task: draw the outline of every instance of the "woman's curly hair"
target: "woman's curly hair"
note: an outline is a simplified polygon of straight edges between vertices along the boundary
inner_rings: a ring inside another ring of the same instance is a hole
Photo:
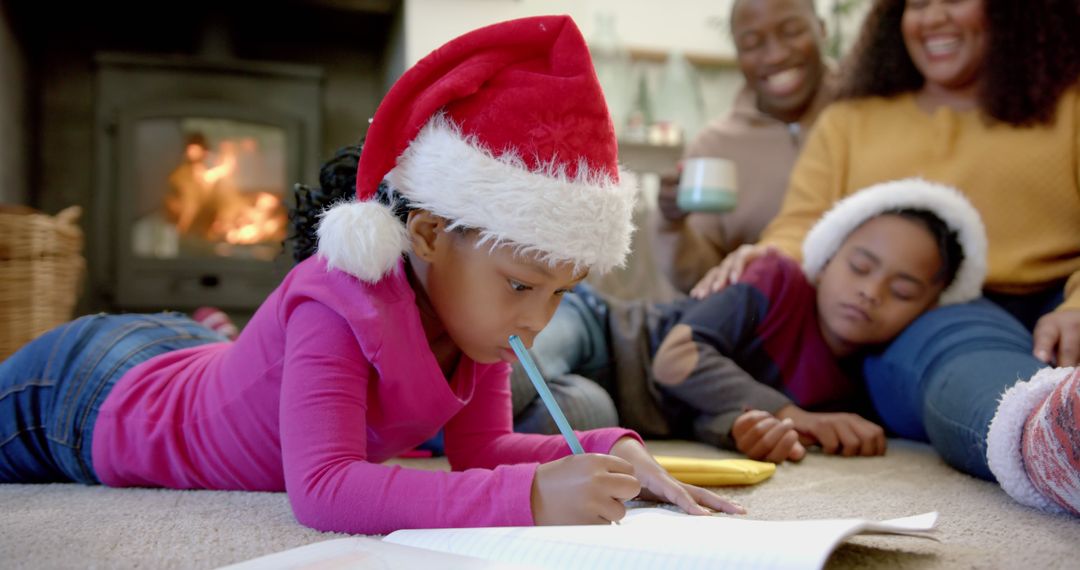
[[[988,41],[978,98],[980,109],[991,118],[1016,126],[1052,122],[1060,95],[1080,81],[1080,3],[1076,0],[983,0],[988,30]],[[876,0],[865,20],[857,42],[847,60],[838,99],[855,99],[876,96],[891,96],[920,89],[925,81],[907,52],[901,31],[901,20],[905,7],[905,0]]]

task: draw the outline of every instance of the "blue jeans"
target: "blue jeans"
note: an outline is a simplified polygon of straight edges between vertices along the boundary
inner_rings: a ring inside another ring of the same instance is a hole
[[[607,328],[607,305],[588,285],[582,284],[564,296],[553,318],[537,336],[530,351],[537,366],[571,425],[578,429],[617,426],[618,418],[614,402],[606,389],[609,382],[610,361]],[[557,428],[535,389],[518,363],[514,363],[511,379],[511,388],[514,405],[514,431],[529,433],[557,433]]]
[[[888,429],[901,437],[930,442],[947,463],[964,472],[988,480],[994,480],[986,459],[986,436],[1001,394],[1019,380],[1026,380],[1045,364],[1034,358],[1032,335],[1019,321],[999,306],[984,298],[969,303],[938,308],[920,317],[881,353],[867,358],[862,366],[867,386],[876,409]]]
[[[565,295],[551,321],[537,336],[531,350],[544,376],[556,376],[572,372],[580,374],[601,382],[610,364],[607,328],[607,305],[588,284],[581,284]]]
[[[208,343],[225,341],[223,337],[180,314],[166,313],[154,315],[93,315],[83,317],[52,330],[34,340],[0,364],[0,482],[47,482],[72,481],[90,484],[99,482],[93,468],[91,448],[93,429],[100,407],[116,382],[134,366],[163,353]]]

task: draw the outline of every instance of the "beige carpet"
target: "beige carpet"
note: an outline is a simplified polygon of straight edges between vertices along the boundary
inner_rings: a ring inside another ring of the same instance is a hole
[[[852,517],[885,519],[936,510],[941,513],[937,542],[909,537],[860,536],[840,547],[826,566],[832,568],[1080,568],[1080,520],[1043,514],[1012,502],[997,486],[962,475],[943,464],[926,445],[892,440],[886,457],[849,459],[811,455],[801,463],[783,465],[773,478],[757,486],[724,490],[750,510],[750,517],[764,519]],[[211,568],[338,536],[309,530],[295,522],[284,494],[103,488],[63,484],[45,485],[0,485],[0,567],[7,569],[86,568]],[[709,457],[731,456],[701,445],[682,442],[650,442],[655,453]],[[403,463],[427,468],[446,468],[443,460],[411,460]],[[777,537],[776,548],[783,548],[783,537]]]

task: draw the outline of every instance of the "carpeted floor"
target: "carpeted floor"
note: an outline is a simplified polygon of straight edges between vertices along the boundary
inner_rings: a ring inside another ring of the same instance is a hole
[[[944,465],[926,445],[892,440],[886,457],[849,459],[811,455],[801,463],[781,466],[773,478],[757,486],[724,490],[750,510],[749,517],[767,519],[852,517],[884,519],[936,510],[940,512],[938,542],[908,537],[861,536],[841,546],[827,563],[829,568],[1080,568],[1080,519],[1042,514],[1013,502],[995,485],[965,476]],[[0,568],[13,569],[74,568],[211,568],[338,536],[309,530],[295,522],[284,494],[108,488],[55,484],[51,485],[0,485]],[[732,456],[697,444],[682,442],[650,442],[653,453],[710,457]],[[402,462],[424,468],[445,468],[444,460],[407,460]],[[777,548],[783,548],[783,537],[777,537]]]

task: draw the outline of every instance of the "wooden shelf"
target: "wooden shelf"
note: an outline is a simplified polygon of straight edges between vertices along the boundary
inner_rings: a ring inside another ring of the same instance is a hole
[[[684,57],[695,67],[708,67],[731,68],[737,67],[737,62],[733,57],[710,55],[712,54],[691,53],[684,53]],[[638,48],[630,47],[628,50],[633,60],[659,63],[665,62],[670,52],[659,49]]]
[[[646,143],[620,140],[618,144],[619,156],[619,162],[628,169],[638,173],[653,172],[658,173],[673,172],[682,155],[683,145],[654,145]]]

